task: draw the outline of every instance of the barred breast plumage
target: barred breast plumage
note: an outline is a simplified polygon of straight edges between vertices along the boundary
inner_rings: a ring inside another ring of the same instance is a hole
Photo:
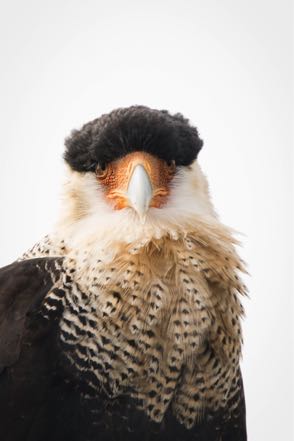
[[[52,317],[61,309],[59,336],[63,354],[75,376],[87,384],[84,395],[85,400],[93,400],[97,394],[104,394],[110,401],[122,396],[130,396],[135,406],[160,425],[168,411],[188,429],[215,418],[220,413],[229,421],[239,415],[242,402],[242,383],[239,367],[241,348],[241,333],[240,320],[243,310],[238,296],[247,292],[238,275],[244,268],[233,247],[234,241],[227,229],[198,222],[197,230],[191,231],[176,240],[166,238],[152,241],[147,246],[135,249],[121,245],[111,261],[86,250],[71,250],[65,242],[47,237],[44,242],[36,245],[24,258],[60,253],[64,256],[62,273],[46,297],[43,306],[44,317]]]

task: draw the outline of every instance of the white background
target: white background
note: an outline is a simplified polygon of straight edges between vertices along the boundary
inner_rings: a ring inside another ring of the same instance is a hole
[[[223,221],[244,233],[242,255],[249,265],[251,278],[246,278],[251,298],[244,301],[247,313],[244,328],[245,339],[243,369],[247,402],[249,441],[291,441],[293,437],[293,358],[291,262],[291,175],[292,71],[291,2],[266,0],[141,1],[39,0],[2,1],[0,15],[0,147],[0,195],[1,199],[0,264],[7,264],[47,232],[56,220],[63,172],[62,155],[64,138],[75,127],[116,107],[140,104],[181,112],[197,125],[205,142],[199,161],[209,178],[213,199]]]

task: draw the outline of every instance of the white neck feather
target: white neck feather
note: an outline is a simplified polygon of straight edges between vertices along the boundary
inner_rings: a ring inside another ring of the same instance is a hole
[[[132,244],[134,249],[140,248],[149,242],[167,236],[176,239],[186,234],[198,221],[215,224],[218,220],[210,200],[207,182],[196,160],[191,167],[180,169],[173,181],[170,196],[164,208],[150,208],[143,225],[135,212],[129,207],[122,210],[114,210],[105,199],[103,193],[93,173],[79,173],[69,170],[68,179],[64,188],[64,197],[63,210],[56,229],[60,237],[64,238],[70,248],[82,250],[86,248],[105,253],[113,253],[118,245],[124,244],[128,246]]]

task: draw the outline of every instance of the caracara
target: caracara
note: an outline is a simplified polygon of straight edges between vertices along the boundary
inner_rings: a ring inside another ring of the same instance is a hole
[[[209,196],[207,181],[200,168],[197,157],[203,143],[196,129],[181,114],[139,106],[117,109],[86,124],[66,139],[64,159],[68,167],[61,213],[55,230],[17,260],[0,270],[0,439],[7,441],[246,441],[245,406],[240,364],[242,338],[240,322],[243,312],[240,298],[247,291],[239,276],[245,267],[235,251],[236,243],[230,230],[219,221]]]

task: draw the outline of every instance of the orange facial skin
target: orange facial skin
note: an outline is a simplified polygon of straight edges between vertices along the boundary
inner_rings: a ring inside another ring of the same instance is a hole
[[[148,153],[138,151],[129,154],[107,165],[105,169],[96,168],[96,174],[97,179],[103,187],[105,191],[105,195],[108,200],[112,201],[114,208],[119,210],[129,206],[128,199],[126,195],[130,178],[136,165],[140,164],[143,165],[149,177],[153,191],[153,196],[149,206],[159,208],[166,203],[170,190],[170,183],[175,173],[175,166],[174,162],[168,165],[165,161],[155,157]]]

